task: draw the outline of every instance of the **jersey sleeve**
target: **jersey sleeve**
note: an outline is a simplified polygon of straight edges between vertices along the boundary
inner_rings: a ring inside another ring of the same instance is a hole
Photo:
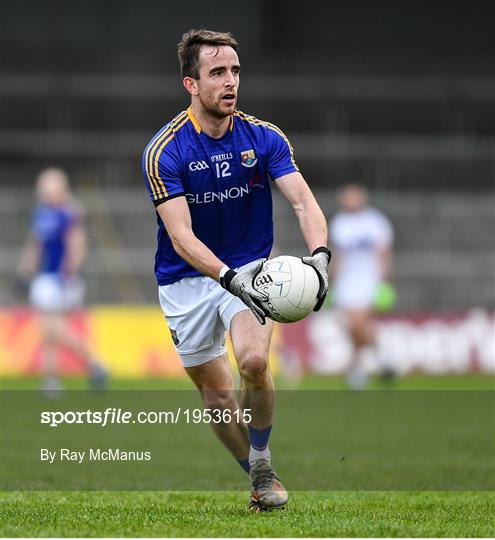
[[[376,236],[376,240],[379,246],[386,248],[391,247],[394,241],[394,236],[393,229],[391,223],[387,217],[383,214],[380,211],[377,215],[375,232]]]
[[[380,234],[380,239],[383,246],[388,247],[392,246],[394,242],[394,230],[389,220],[386,216],[382,214],[381,224],[380,229],[381,229]]]
[[[280,177],[293,172],[298,172],[299,170],[294,158],[293,149],[288,139],[282,131],[271,123],[267,128],[268,148],[268,171],[272,179],[275,180]]]
[[[339,231],[339,219],[338,215],[337,215],[330,220],[329,225],[329,236],[331,245],[337,248],[338,248],[339,242],[340,241],[339,236],[338,229]]]
[[[158,144],[154,138],[148,145],[143,153],[142,160],[142,170],[145,183],[152,201],[155,207],[168,200],[185,194],[181,178],[181,165],[180,158],[176,149],[175,141],[171,141],[163,147],[158,138]]]
[[[67,218],[69,227],[76,226],[84,226],[85,222],[85,210],[84,206],[80,200],[72,197],[67,209]]]

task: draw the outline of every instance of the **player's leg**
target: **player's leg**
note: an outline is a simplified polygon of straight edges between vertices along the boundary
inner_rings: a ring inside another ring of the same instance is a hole
[[[55,397],[62,386],[59,378],[57,353],[58,345],[56,338],[56,330],[58,315],[61,308],[61,291],[58,280],[53,276],[49,274],[40,274],[35,277],[30,284],[29,297],[32,305],[39,315],[40,329],[41,353],[41,373],[42,377],[41,388],[42,392],[51,397]]]
[[[217,283],[206,277],[183,278],[175,283],[159,287],[159,298],[170,329],[174,345],[186,371],[200,391],[205,407],[215,409],[235,411],[239,408],[235,395],[232,370],[227,358],[225,340],[226,328],[219,314],[219,306],[224,295],[234,298]],[[246,472],[249,472],[249,442],[245,424],[233,421],[220,424],[211,423],[212,427],[221,441],[231,452]]]
[[[106,387],[108,376],[107,371],[93,353],[86,339],[78,334],[71,326],[66,315],[62,314],[52,315],[51,329],[53,340],[58,345],[64,346],[73,352],[84,364],[84,366],[88,373],[90,382],[93,387],[97,389],[102,389]]]
[[[58,276],[50,274],[42,274],[34,279],[31,285],[30,298],[33,305],[42,313],[41,322],[44,357],[43,361],[45,373],[51,373],[46,377],[53,378],[58,377],[58,366],[56,360],[57,349],[61,346],[65,346],[75,353],[83,362],[89,374],[92,386],[96,388],[102,388],[106,386],[107,378],[107,372],[93,355],[85,339],[81,338],[70,326],[66,320],[64,312],[68,309],[81,305],[84,289],[80,281],[75,279],[66,285]]]
[[[235,394],[231,367],[226,353],[198,366],[186,368],[186,371],[200,392],[205,408],[231,411],[231,419],[235,418],[234,412],[239,408]],[[231,422],[213,423],[211,425],[216,435],[233,455],[244,469],[249,472],[248,456],[249,452],[249,439],[247,427],[243,422],[229,421]]]
[[[238,366],[241,379],[242,399],[243,406],[250,409],[252,420],[248,426],[250,438],[250,448],[249,459],[251,467],[252,491],[250,506],[259,509],[279,507],[285,505],[288,499],[288,495],[271,464],[271,456],[268,444],[272,426],[274,403],[274,388],[268,361],[270,344],[273,327],[272,321],[267,320],[266,325],[261,326],[255,318],[251,311],[244,309],[236,314],[232,319],[230,326],[231,339]]]
[[[86,339],[75,332],[68,322],[66,317],[62,321],[63,328],[61,334],[66,341],[68,346],[82,359],[85,364],[91,386],[96,389],[102,389],[106,388],[108,381],[108,370],[100,361],[91,349]],[[63,303],[65,312],[68,313],[76,309],[80,308],[83,304],[85,292],[85,282],[78,276],[74,276],[69,279],[64,280],[62,287],[63,295]]]
[[[41,389],[43,393],[50,397],[54,397],[62,387],[58,374],[58,369],[57,346],[54,329],[56,325],[56,315],[48,312],[40,312],[39,317],[40,322],[41,352],[41,370],[42,378]]]
[[[250,427],[251,439],[258,438],[257,448],[267,447],[270,428],[272,424],[274,401],[274,386],[268,362],[270,344],[273,327],[272,321],[267,320],[266,325],[261,326],[250,311],[245,309],[234,316],[231,323],[230,331],[233,348],[239,370],[241,381],[241,405],[251,410],[252,420]],[[262,457],[269,459],[269,454],[265,453]],[[250,459],[254,461],[252,451]],[[255,449],[254,454],[258,457]]]
[[[349,368],[347,372],[347,382],[351,388],[359,389],[365,386],[368,377],[366,364],[367,356],[374,354],[374,335],[372,329],[371,314],[370,310],[363,308],[359,309],[355,308],[346,310],[346,316],[349,334],[353,344],[353,354]]]
[[[366,357],[373,353],[374,343],[374,337],[371,322],[371,308],[376,290],[377,283],[370,275],[360,272],[345,273],[341,272],[336,275],[334,290],[335,305],[343,311],[346,330],[352,345],[352,351],[350,363],[346,373],[346,377],[349,387],[356,389],[363,388],[367,381]]]

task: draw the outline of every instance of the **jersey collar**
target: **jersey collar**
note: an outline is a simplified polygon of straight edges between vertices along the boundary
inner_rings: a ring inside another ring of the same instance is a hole
[[[202,132],[199,122],[192,112],[192,106],[188,106],[190,107],[187,110],[187,114],[196,131],[198,134]],[[232,131],[234,126],[234,114],[230,115],[230,119],[229,130]]]

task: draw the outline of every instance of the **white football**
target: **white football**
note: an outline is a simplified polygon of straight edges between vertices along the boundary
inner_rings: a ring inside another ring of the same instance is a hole
[[[268,300],[261,303],[270,318],[276,321],[286,323],[294,322],[302,319],[308,315],[316,305],[319,288],[319,281],[317,273],[311,266],[304,264],[300,258],[289,256],[279,256],[265,261],[261,270],[254,279],[254,288],[268,296]]]

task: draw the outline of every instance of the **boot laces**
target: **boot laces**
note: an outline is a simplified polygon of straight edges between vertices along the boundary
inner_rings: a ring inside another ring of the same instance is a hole
[[[272,484],[274,480],[278,480],[278,477],[272,468],[268,469],[263,469],[257,473],[255,478],[253,481],[253,489],[258,490],[261,488],[267,488],[267,489],[271,488]]]

